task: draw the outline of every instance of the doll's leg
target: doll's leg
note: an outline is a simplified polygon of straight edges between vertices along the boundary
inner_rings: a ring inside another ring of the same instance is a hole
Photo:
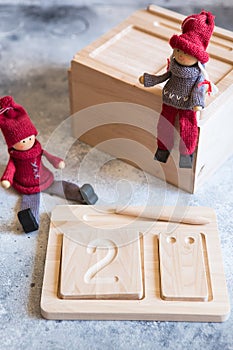
[[[21,209],[18,213],[18,218],[25,232],[28,233],[37,230],[39,227],[39,217],[40,197],[40,193],[35,193],[37,194],[24,195],[22,196]]]
[[[181,138],[180,143],[180,153],[184,155],[188,155],[192,154],[195,150],[197,142],[198,134],[198,129],[197,125],[196,112],[195,112],[191,110],[181,110],[179,111],[180,135]]]
[[[180,110],[179,112],[180,120],[179,118],[180,126],[180,167],[183,168],[192,168],[193,154],[195,150],[197,142],[198,134],[198,129],[197,125],[196,112],[191,110]]]
[[[81,204],[95,204],[98,199],[98,198],[94,191],[93,187],[89,184],[85,184],[81,187],[73,183],[65,181],[54,181],[52,185],[47,189],[43,192],[45,192],[52,195],[56,195],[62,198],[69,200],[75,201]]]
[[[169,106],[165,104],[163,104],[161,113],[159,119],[157,129],[157,142],[158,148],[155,154],[155,155],[154,159],[159,161],[162,162],[166,163],[167,159],[170,154],[170,152],[174,145],[174,128],[175,120],[177,113],[177,109],[171,106]]]

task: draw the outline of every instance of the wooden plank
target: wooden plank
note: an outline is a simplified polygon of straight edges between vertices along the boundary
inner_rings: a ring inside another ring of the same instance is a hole
[[[161,57],[167,58],[170,54],[170,49],[167,43],[170,33],[165,33],[164,29],[158,30],[154,33],[148,29],[148,25],[137,24],[136,26],[129,26],[125,28],[120,32],[100,46],[92,51],[89,55],[98,65],[99,61],[105,65],[105,72],[108,71],[108,67],[115,68],[115,76],[118,77],[123,74],[126,81],[128,75],[129,76],[135,77],[137,81],[139,75],[143,73],[145,69],[145,61],[146,59],[147,70],[153,73],[155,73],[161,69],[161,64],[164,64]],[[155,47],[160,46],[160,55],[155,55]],[[139,50],[140,43],[143,43],[143,50]]]
[[[161,291],[162,299],[167,300],[173,300],[208,301],[208,290],[206,272],[202,242],[202,237],[200,233],[193,233],[191,234],[183,232],[177,232],[170,235],[166,233],[161,233],[159,236],[160,273],[161,277]]]
[[[169,21],[173,21],[180,25],[183,20],[185,17],[184,15],[180,14],[168,9],[162,8],[153,4],[151,4],[147,7],[147,11],[148,11],[151,13],[160,17],[163,17],[169,20]]]
[[[233,107],[231,107],[233,90],[233,70],[223,78],[218,84],[220,92],[213,102],[203,112],[203,118],[199,122],[200,130],[196,162],[196,169],[194,185],[194,191],[205,183],[210,176],[233,154],[233,145],[232,132],[233,124],[232,113]],[[223,89],[225,93],[220,93]]]
[[[143,295],[142,272],[141,265],[140,240],[138,232],[122,229],[116,236],[115,231],[108,229],[103,230],[84,227],[77,227],[74,223],[70,222],[62,226],[63,238],[61,268],[60,293],[61,297],[65,299],[141,299]]]

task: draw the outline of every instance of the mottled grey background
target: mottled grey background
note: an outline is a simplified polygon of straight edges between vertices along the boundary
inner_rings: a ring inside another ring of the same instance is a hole
[[[0,189],[0,349],[9,349],[159,349],[221,349],[228,350],[233,349],[233,317],[223,324],[205,323],[144,322],[60,321],[47,321],[42,319],[39,308],[49,224],[49,214],[54,206],[65,201],[43,195],[41,207],[41,224],[39,232],[28,235],[23,234],[15,216],[19,204],[20,196],[12,190]],[[59,155],[59,144],[65,144],[69,138],[69,113],[67,71],[71,59],[76,52],[128,16],[135,10],[147,6],[147,2],[138,0],[116,1],[58,1],[35,1],[12,1],[0,1],[0,95],[12,94],[19,103],[23,104],[40,132],[39,139],[44,146],[53,138],[53,132],[64,121],[60,138],[52,151]],[[92,182],[100,198],[100,203],[114,205],[123,199],[125,186],[131,189],[130,203],[135,204],[174,204],[211,206],[215,209],[218,218],[224,265],[230,298],[232,302],[233,277],[232,239],[233,225],[232,213],[233,205],[233,190],[232,186],[233,158],[229,159],[195,195],[191,195],[166,184],[118,160],[112,159],[99,152],[97,158],[87,157],[91,150],[89,146],[76,142],[70,149],[66,159],[67,167],[63,174],[66,179],[82,184],[87,180]],[[187,15],[205,8],[215,13],[217,25],[233,30],[233,7],[232,0],[224,1],[219,0],[187,1],[160,1],[154,2]],[[2,136],[0,136],[0,174],[4,171],[8,156]],[[95,174],[96,164],[100,167]],[[59,178],[59,173],[54,173]]]

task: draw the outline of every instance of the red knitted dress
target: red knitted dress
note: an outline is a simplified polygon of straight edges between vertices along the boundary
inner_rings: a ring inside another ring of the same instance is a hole
[[[54,177],[51,171],[43,165],[42,160],[42,155],[44,155],[53,166],[57,168],[62,159],[54,156],[43,150],[40,143],[36,140],[32,148],[26,151],[18,151],[14,149],[9,149],[10,158],[4,173],[0,181],[8,180],[15,189],[19,192],[25,194],[32,194],[40,192],[48,188],[54,181]]]

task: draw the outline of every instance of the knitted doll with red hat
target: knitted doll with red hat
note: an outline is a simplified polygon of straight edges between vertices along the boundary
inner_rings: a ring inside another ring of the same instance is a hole
[[[65,164],[62,159],[52,155],[42,149],[41,145],[36,139],[37,131],[24,108],[15,102],[11,96],[6,96],[0,99],[0,127],[6,141],[10,158],[9,159],[7,166],[1,179],[1,183],[4,188],[14,187],[19,192],[23,194],[21,209],[17,216],[23,227],[25,232],[30,232],[38,229],[39,225],[39,214],[40,192],[43,191],[77,201],[82,204],[93,204],[97,201],[97,197],[91,185],[85,184],[80,188],[75,184],[70,183],[66,181],[55,181],[52,172],[42,164],[42,156],[43,154],[55,168],[64,168]]]
[[[174,129],[175,119],[177,115],[179,116],[180,134],[180,159],[179,164],[180,168],[192,168],[193,154],[197,145],[198,131],[196,113],[205,107],[206,83],[209,87],[209,91],[216,88],[213,84],[208,81],[208,76],[203,65],[209,60],[209,56],[206,50],[214,29],[214,16],[209,12],[203,11],[199,14],[194,14],[187,17],[182,24],[182,34],[172,36],[169,42],[173,50],[168,70],[163,75],[157,76],[146,73],[138,79],[146,87],[150,87],[165,81],[167,82],[163,89],[163,104],[157,128],[157,143],[158,147],[154,157],[155,160],[166,163],[174,144]]]

